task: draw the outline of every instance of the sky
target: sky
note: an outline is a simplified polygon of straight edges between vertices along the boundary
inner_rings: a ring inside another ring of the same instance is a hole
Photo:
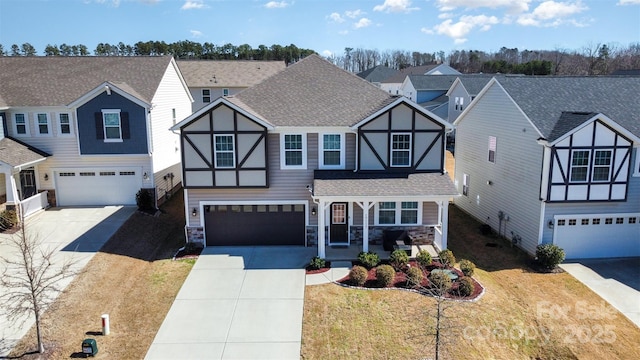
[[[14,44],[31,43],[41,56],[47,44],[86,45],[92,52],[98,43],[123,43],[132,45],[139,41],[164,41],[168,43],[184,40],[221,45],[228,43],[235,45],[248,44],[252,47],[293,44],[300,48],[311,49],[325,56],[342,55],[346,47],[381,50],[402,50],[435,53],[441,51],[448,53],[454,50],[480,50],[494,53],[502,47],[532,50],[578,50],[603,43],[623,47],[640,42],[640,0],[353,0],[18,0],[0,0],[0,42],[7,51]]]

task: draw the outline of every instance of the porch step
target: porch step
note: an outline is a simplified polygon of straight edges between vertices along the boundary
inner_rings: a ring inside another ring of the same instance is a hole
[[[412,245],[411,254],[411,258],[415,258],[421,250],[425,250],[428,251],[432,258],[433,259],[439,259],[438,253],[436,249],[433,244],[430,244],[426,245]]]

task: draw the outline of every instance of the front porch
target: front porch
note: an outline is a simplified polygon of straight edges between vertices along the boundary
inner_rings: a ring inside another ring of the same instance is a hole
[[[362,250],[362,245],[355,245],[348,246],[330,246],[326,247],[325,259],[329,261],[352,261],[357,260],[359,254]],[[409,245],[411,253],[410,257],[414,259],[420,250],[427,250],[433,259],[438,258],[439,249],[434,245]],[[384,250],[383,245],[377,245],[369,245],[369,250],[377,254],[381,260],[388,260],[391,253],[390,251]]]

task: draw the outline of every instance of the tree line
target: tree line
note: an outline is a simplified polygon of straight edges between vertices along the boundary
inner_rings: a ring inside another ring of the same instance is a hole
[[[613,43],[591,43],[577,50],[558,49],[550,50],[522,50],[504,47],[494,52],[487,52],[479,50],[453,50],[447,54],[443,51],[431,52],[368,49],[346,47],[343,54],[333,54],[326,57],[330,62],[349,71],[356,73],[381,65],[396,69],[401,69],[412,66],[446,63],[462,73],[512,73],[532,75],[607,75],[616,70],[640,69],[640,41],[624,46]],[[117,44],[99,43],[92,52],[83,44],[71,45],[67,44],[55,45],[48,44],[40,55],[30,43],[14,44],[6,51],[0,43],[0,56],[132,56],[157,56],[170,55],[178,59],[247,60],[274,60],[292,63],[316,52],[311,49],[299,48],[293,44],[284,46],[275,44],[270,46],[260,45],[255,48],[247,44],[235,45],[230,43],[219,45],[207,42],[201,43],[184,40],[171,43],[160,41],[140,41],[132,45],[121,42]]]

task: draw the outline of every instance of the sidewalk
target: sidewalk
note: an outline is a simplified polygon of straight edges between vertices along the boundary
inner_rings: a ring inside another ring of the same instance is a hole
[[[306,275],[306,285],[316,285],[330,283],[338,280],[347,276],[350,270],[352,265],[351,261],[331,261],[331,268],[327,271],[322,273],[314,274],[310,274]]]

